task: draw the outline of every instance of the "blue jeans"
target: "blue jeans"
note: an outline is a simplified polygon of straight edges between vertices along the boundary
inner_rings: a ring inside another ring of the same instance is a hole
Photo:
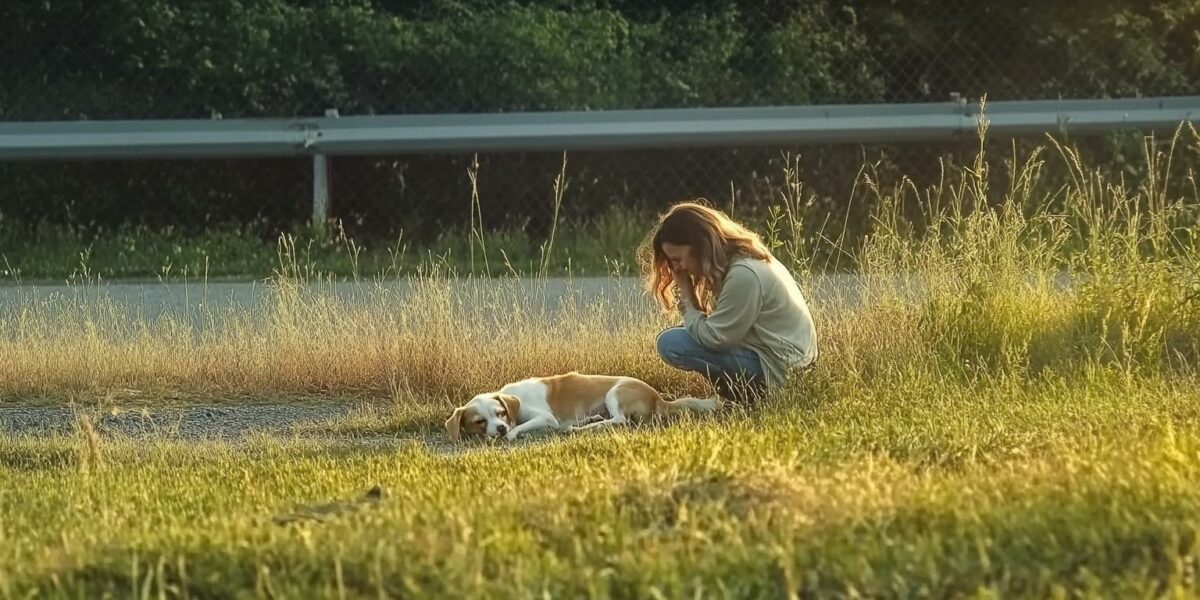
[[[723,397],[734,400],[745,399],[745,391],[760,393],[765,386],[765,377],[759,357],[750,348],[740,347],[722,351],[711,350],[701,345],[682,327],[675,327],[660,332],[656,344],[658,353],[667,364],[678,369],[700,373],[706,377]]]

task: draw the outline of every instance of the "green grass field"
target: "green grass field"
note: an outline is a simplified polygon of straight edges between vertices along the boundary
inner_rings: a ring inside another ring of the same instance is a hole
[[[112,596],[438,597],[646,597],[834,595],[889,596],[1194,595],[1200,508],[1200,456],[1195,383],[1098,376],[1086,380],[926,387],[897,381],[894,390],[856,397],[788,398],[756,415],[498,447],[471,445],[451,453],[416,443],[365,450],[313,442],[264,440],[245,446],[6,440],[0,446],[5,468],[0,590],[6,595]],[[387,490],[382,502],[325,520],[277,526],[271,518],[303,504],[354,498],[376,483]]]
[[[1200,263],[1192,173],[1173,173],[1166,158],[1150,154],[1152,177],[1133,183],[1088,170],[1065,148],[1031,156],[1011,177],[992,177],[980,165],[965,178],[930,189],[875,189],[881,208],[873,234],[846,255],[865,283],[858,301],[814,304],[823,352],[819,368],[752,410],[587,435],[547,436],[514,444],[446,443],[438,427],[455,402],[516,377],[569,370],[627,373],[671,392],[703,392],[698,380],[665,369],[653,355],[653,336],[671,317],[602,305],[568,304],[552,322],[531,315],[502,280],[474,296],[453,294],[453,276],[431,266],[404,300],[367,285],[361,302],[345,306],[300,286],[312,274],[293,259],[283,261],[273,282],[275,301],[256,314],[211,313],[211,325],[198,335],[173,319],[130,325],[100,293],[92,302],[10,305],[0,324],[0,392],[6,401],[114,403],[134,389],[140,399],[374,398],[388,409],[320,426],[324,437],[261,436],[242,443],[128,440],[99,434],[83,419],[75,434],[50,438],[0,437],[0,595],[7,597],[929,597],[1194,597],[1200,550]],[[817,247],[797,236],[782,236],[776,250],[809,286]],[[1075,177],[1063,188],[1038,177],[1044,159],[1070,164]],[[379,501],[355,500],[376,484],[385,490]],[[321,517],[276,523],[283,514]],[[1177,151],[1198,152],[1194,136]],[[365,445],[359,435],[389,433]]]

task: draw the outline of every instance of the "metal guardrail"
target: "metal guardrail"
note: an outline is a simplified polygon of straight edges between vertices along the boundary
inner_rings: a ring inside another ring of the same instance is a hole
[[[324,224],[329,196],[329,156],[445,152],[613,150],[697,146],[943,141],[976,136],[981,107],[963,102],[941,103],[570,112],[337,117],[333,110],[324,117],[285,119],[89,121],[0,123],[0,160],[93,159],[157,159],[313,156],[313,221],[319,226]],[[1200,96],[1136,99],[993,102],[986,107],[990,135],[1011,136],[1043,133],[1084,134],[1126,129],[1173,131],[1182,123],[1200,121]]]
[[[787,107],[635,110],[580,112],[366,116],[281,119],[91,121],[0,123],[0,160],[59,159],[255,157],[316,155],[350,155],[443,152],[562,150],[608,150],[662,147],[924,141],[944,141],[976,135],[979,105],[949,102],[925,104],[842,105]],[[1200,120],[1200,96],[1103,100],[1007,101],[987,104],[986,115],[994,135],[1025,135],[1046,132],[1081,134],[1123,129],[1173,130],[1182,122]]]

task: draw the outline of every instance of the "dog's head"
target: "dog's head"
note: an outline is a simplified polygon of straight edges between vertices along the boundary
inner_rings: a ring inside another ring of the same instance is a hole
[[[501,437],[517,425],[520,408],[520,400],[516,397],[508,394],[494,392],[477,395],[464,405],[456,409],[444,424],[450,439],[457,440],[462,436]]]

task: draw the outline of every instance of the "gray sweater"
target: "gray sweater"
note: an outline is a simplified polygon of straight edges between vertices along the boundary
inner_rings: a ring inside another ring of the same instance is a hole
[[[792,369],[810,365],[818,355],[814,323],[806,302],[795,280],[784,266],[775,259],[763,260],[745,257],[732,261],[717,296],[711,314],[706,314],[686,300],[680,303],[685,328],[701,345],[714,350],[748,347],[758,355],[762,364],[768,389],[776,389],[784,383]]]

